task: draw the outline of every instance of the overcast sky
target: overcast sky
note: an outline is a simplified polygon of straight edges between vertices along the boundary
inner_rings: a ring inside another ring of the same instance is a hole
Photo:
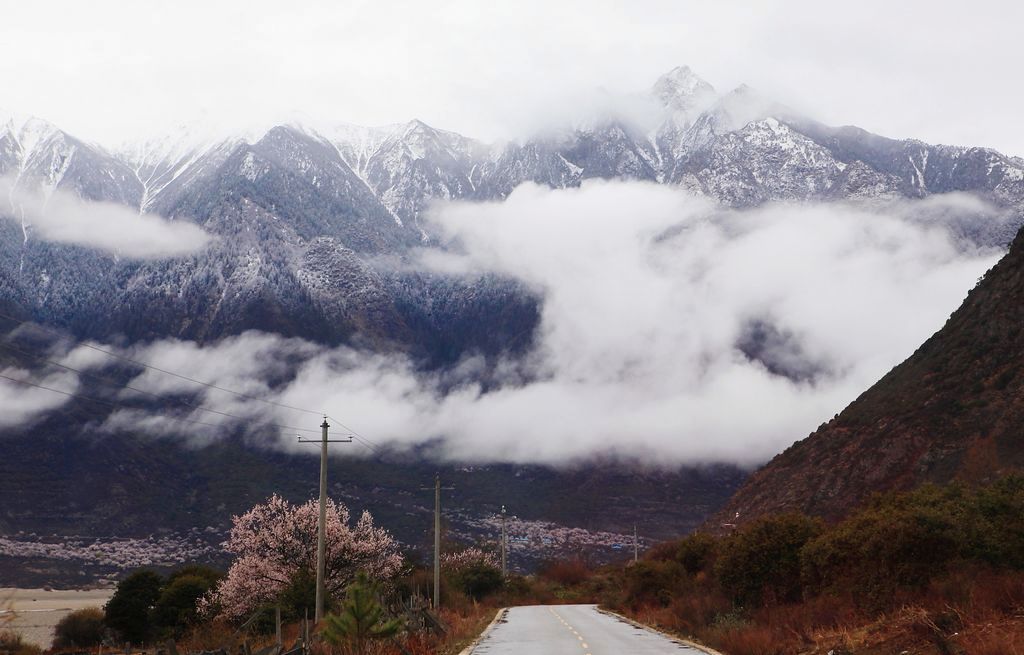
[[[644,90],[663,72],[685,62],[722,92],[743,82],[829,123],[858,125],[886,135],[916,137],[933,142],[991,146],[1015,155],[1024,155],[1024,133],[1019,120],[1024,89],[1020,82],[1022,4],[1003,0],[864,1],[839,5],[818,0],[687,0],[612,2],[600,0],[433,1],[225,2],[156,2],[107,0],[84,2],[4,2],[0,32],[0,108],[40,115],[85,138],[109,143],[199,118],[248,126],[299,112],[315,121],[338,120],[371,125],[417,119],[489,140],[524,135],[604,88],[617,94]]]

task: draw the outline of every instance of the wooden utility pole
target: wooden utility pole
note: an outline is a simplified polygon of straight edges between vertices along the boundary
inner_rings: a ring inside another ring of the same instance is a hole
[[[442,488],[439,474],[435,474],[435,484],[433,488],[435,493],[434,522],[434,542],[433,565],[433,581],[434,591],[432,601],[432,606],[435,610],[440,607],[440,562],[441,540],[441,494]],[[450,490],[455,487],[445,487],[444,490]]]
[[[326,506],[327,484],[328,436],[329,425],[325,417],[321,426],[322,434],[319,491],[319,508],[317,550],[316,590],[315,605],[315,622],[319,623],[323,617],[324,611],[324,586],[326,543]]]
[[[507,565],[507,541],[506,518],[506,509],[503,504],[501,507],[501,569],[503,578],[506,578],[508,574]]]
[[[634,544],[634,563],[638,562],[638,537],[637,526],[638,525],[634,524],[634,540],[633,538]]]
[[[326,547],[326,514],[328,442],[350,443],[352,438],[333,440],[328,439],[329,424],[325,415],[321,426],[322,436],[320,441],[304,439],[300,436],[299,441],[305,443],[321,443],[320,477],[319,484],[319,510],[317,544],[317,561],[316,580],[315,613],[314,621],[316,625],[323,619],[325,602],[325,569]]]

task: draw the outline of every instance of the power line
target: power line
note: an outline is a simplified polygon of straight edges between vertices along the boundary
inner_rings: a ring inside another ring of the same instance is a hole
[[[13,382],[63,395],[69,397],[75,398],[105,405],[118,409],[136,409],[124,405],[101,399],[95,398],[74,392],[70,392],[54,388],[44,385],[16,378],[0,373],[0,378],[6,379]],[[225,426],[182,417],[177,417],[172,415],[164,414],[165,418],[218,428],[222,428]]]
[[[355,435],[349,435],[360,445],[366,448],[372,452],[379,457],[383,455],[384,451],[380,448],[365,440]]]
[[[371,451],[379,457],[381,457],[385,454],[385,450],[381,445],[376,443],[372,440],[362,435],[350,427],[333,417],[327,416],[338,425],[349,432],[353,439]]]
[[[163,396],[153,392],[138,388],[126,383],[122,383],[112,379],[75,368],[16,347],[8,343],[0,342],[0,347],[8,349],[78,374],[87,377],[104,382],[108,384],[150,396],[162,401],[169,400]],[[246,417],[202,406],[179,399],[170,399],[171,401],[196,410],[203,411],[243,421],[247,420]],[[299,431],[313,433],[318,433],[319,431],[306,428],[270,423],[271,426],[288,431]]]
[[[305,409],[250,395],[220,386],[213,383],[200,380],[181,374],[148,364],[124,355],[84,342],[79,342],[79,345],[101,353],[148,369],[153,370],[197,384],[231,394],[244,399],[261,402],[278,407],[300,412],[321,416],[321,412]],[[47,331],[64,338],[64,334],[55,329],[36,323],[32,323]],[[23,325],[27,322],[10,315],[0,312],[0,317],[17,322]]]
[[[147,409],[132,407],[102,399],[96,398],[75,392],[70,392],[13,377],[0,373],[0,378],[8,380],[19,384],[44,390],[69,397],[100,404],[121,410],[152,411]],[[221,424],[216,424],[183,417],[176,416],[159,411],[160,416],[167,419],[222,429],[227,426]],[[384,455],[384,451],[363,438],[356,435],[351,435],[358,443],[378,456]],[[224,415],[236,418],[241,418],[228,414]],[[275,427],[281,427],[274,424],[268,424]],[[308,432],[311,430],[297,428]]]
[[[84,342],[79,342],[80,345],[103,354],[135,365],[230,394],[243,399],[259,402],[285,409],[321,416],[321,412],[290,405],[247,394],[142,362],[133,358]],[[355,440],[379,456],[384,452],[380,446],[334,417],[327,416],[350,433]],[[247,420],[242,417],[181,401],[175,401],[195,408],[241,420]],[[88,376],[103,378],[41,357],[43,360],[66,369]],[[66,336],[58,330],[35,322],[31,324],[62,338]],[[270,424],[283,429],[317,434],[317,430]],[[21,325],[29,323],[0,311],[0,318],[5,318]],[[124,388],[150,395],[155,394],[123,384]],[[32,356],[36,356],[6,344],[0,344]],[[198,421],[192,421],[207,425],[214,425]]]

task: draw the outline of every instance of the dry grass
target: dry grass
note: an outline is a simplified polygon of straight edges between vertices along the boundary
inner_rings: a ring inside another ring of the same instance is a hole
[[[751,612],[734,612],[726,600],[699,589],[675,596],[667,606],[653,605],[621,609],[635,620],[706,644],[730,655],[823,655],[827,654],[886,655],[907,651],[919,655],[1024,655],[1024,573],[963,570],[944,577],[925,590],[905,594],[898,608],[880,615],[872,615],[857,609],[852,599],[832,596],[816,597],[801,603],[768,607]]]
[[[552,562],[543,567],[539,573],[540,577],[563,586],[573,586],[582,584],[592,577],[593,571],[589,565],[582,559],[578,557],[570,559]]]
[[[791,640],[779,635],[773,628],[757,625],[751,625],[746,627],[732,628],[712,628],[702,635],[705,642],[712,644],[717,648],[731,655],[795,655],[800,652],[799,647],[794,645]]]
[[[956,639],[956,643],[969,655],[1024,655],[1024,627],[1018,619],[1007,624],[990,624],[978,626],[960,636]]]
[[[9,653],[12,655],[39,655],[41,649],[37,646],[33,644],[25,642],[20,634],[11,630],[4,629],[0,631],[0,652]]]
[[[477,605],[472,611],[466,614],[455,614],[442,611],[442,617],[451,629],[444,641],[435,652],[445,654],[454,654],[458,653],[478,637],[494,618],[497,609],[491,606]]]

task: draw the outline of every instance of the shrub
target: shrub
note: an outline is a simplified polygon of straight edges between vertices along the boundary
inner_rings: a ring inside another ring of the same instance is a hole
[[[947,569],[949,563],[964,553],[969,532],[966,528],[972,520],[962,490],[956,486],[943,489],[927,486],[912,493],[878,497],[872,504],[808,543],[801,556],[804,583],[814,591],[850,590],[859,606],[879,611],[892,605],[898,589],[919,589]]]
[[[540,576],[555,583],[566,586],[580,585],[591,577],[592,571],[585,561],[579,557],[566,560],[558,560],[546,563],[539,571]]]
[[[193,574],[179,574],[168,580],[153,608],[151,616],[153,625],[159,628],[164,636],[179,636],[197,620],[197,602],[215,586],[215,581]]]
[[[21,634],[10,630],[0,630],[0,652],[10,653],[12,655],[39,655],[42,651],[38,646],[25,642]]]
[[[504,580],[496,558],[493,554],[477,548],[467,548],[462,551],[442,556],[442,570],[450,580],[455,587],[471,598],[479,599],[501,588]]]
[[[501,571],[497,568],[482,563],[468,566],[452,574],[452,581],[456,587],[468,596],[477,600],[501,588],[504,581]]]
[[[150,612],[159,598],[163,581],[159,575],[149,570],[140,570],[129,575],[118,584],[113,595],[104,608],[106,625],[118,632],[123,639],[132,643],[143,643],[152,636],[149,620]]]
[[[642,560],[625,569],[623,574],[625,578],[624,585],[628,601],[634,606],[653,603],[665,606],[669,605],[674,597],[687,585],[688,580],[684,568],[676,561],[654,561]]]
[[[54,633],[53,649],[89,648],[100,644],[103,640],[105,628],[103,611],[99,608],[86,608],[74,611],[63,617],[55,626]]]
[[[978,523],[969,539],[968,547],[971,556],[994,566],[1024,569],[1024,476],[1008,476],[989,486],[978,490],[975,502]]]
[[[737,604],[750,606],[775,602],[795,602],[802,596],[800,551],[807,543],[821,533],[821,523],[800,514],[788,513],[762,519],[731,535],[722,542],[715,570],[723,590],[733,598]]]
[[[698,532],[690,535],[678,542],[675,553],[675,558],[689,574],[694,575],[700,572],[712,570],[718,551],[718,540],[708,533]]]

